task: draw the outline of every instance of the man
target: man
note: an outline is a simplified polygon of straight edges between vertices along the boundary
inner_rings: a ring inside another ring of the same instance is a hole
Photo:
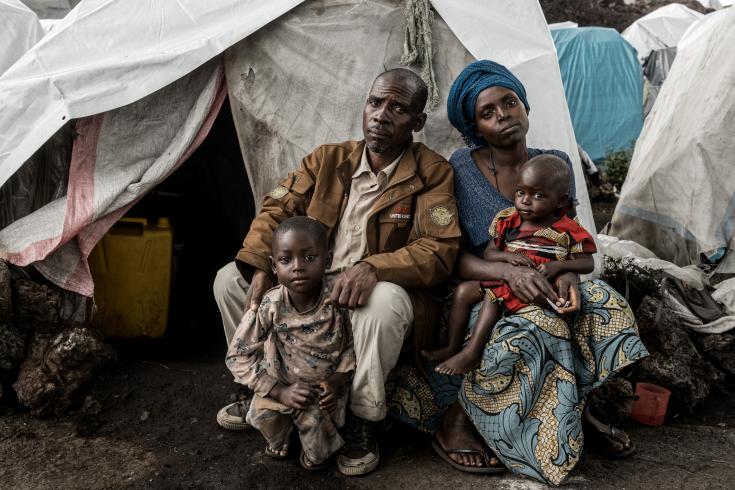
[[[279,223],[290,216],[305,215],[317,220],[327,229],[334,256],[329,272],[337,275],[332,291],[332,302],[350,309],[357,363],[350,390],[350,411],[346,431],[346,444],[337,460],[340,471],[347,475],[361,475],[371,472],[378,464],[379,453],[374,434],[374,423],[384,418],[387,412],[384,384],[413,326],[414,346],[419,349],[431,345],[437,320],[441,310],[436,289],[450,274],[458,251],[460,234],[453,191],[453,171],[445,159],[421,144],[412,142],[412,133],[420,131],[426,122],[427,86],[415,73],[403,68],[383,72],[374,82],[363,111],[363,140],[321,146],[302,160],[301,165],[265,197],[262,211],[254,220],[235,261],[219,271],[214,286],[214,293],[222,315],[228,344],[246,308],[257,309],[263,294],[275,284],[266,258],[270,255],[272,234]],[[218,415],[218,421],[224,428],[237,429],[246,428],[244,403],[235,403],[223,408]]]

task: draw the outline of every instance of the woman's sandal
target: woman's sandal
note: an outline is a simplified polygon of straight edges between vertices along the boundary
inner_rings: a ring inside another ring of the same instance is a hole
[[[624,432],[608,424],[608,431],[601,431],[596,428],[589,427],[590,432],[586,435],[591,436],[594,441],[595,448],[605,456],[612,459],[621,459],[626,458],[632,455],[636,452],[637,448],[636,444],[628,437],[629,444],[626,448],[623,439],[621,439],[620,434],[625,434]],[[623,449],[619,450],[610,449],[615,444],[623,445]]]
[[[267,443],[264,450],[265,455],[269,457],[274,459],[281,460],[288,458],[288,451],[286,451],[286,454],[281,454],[282,449],[280,450],[276,450],[271,447],[269,443]],[[286,448],[287,450],[287,445]]]
[[[489,463],[492,457],[487,451],[476,449],[445,449],[435,437],[432,443],[432,447],[437,454],[446,462],[456,469],[463,472],[483,474],[496,474],[505,472],[506,468],[502,464],[499,466],[490,466]],[[455,461],[449,456],[451,454],[475,454],[481,456],[485,466],[476,467],[463,465]]]
[[[305,469],[309,471],[320,471],[326,469],[328,465],[328,460],[321,463],[317,464],[312,463],[308,457],[302,449],[300,454],[300,458],[299,458],[301,466]]]

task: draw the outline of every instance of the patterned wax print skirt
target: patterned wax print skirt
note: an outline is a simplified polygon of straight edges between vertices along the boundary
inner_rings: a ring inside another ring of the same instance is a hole
[[[398,366],[392,373],[387,386],[390,416],[424,431],[432,432],[437,429],[445,410],[457,399],[486,442],[511,471],[557,486],[577,463],[583,447],[581,416],[587,394],[621,369],[649,355],[639,338],[633,313],[624,298],[601,280],[579,283],[582,307],[569,324],[551,311],[532,305],[499,320],[484,351],[480,367],[463,377],[450,377],[434,373],[433,366],[427,367],[428,379],[422,377],[413,366]],[[470,321],[471,329],[477,317],[479,305],[473,310]]]

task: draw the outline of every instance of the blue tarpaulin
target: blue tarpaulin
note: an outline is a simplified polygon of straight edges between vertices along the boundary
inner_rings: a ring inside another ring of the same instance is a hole
[[[643,80],[642,69],[637,59],[635,50],[615,29],[594,27],[555,29],[551,32],[557,51],[565,93],[577,142],[598,164],[608,150],[629,149],[640,133],[643,122]]]

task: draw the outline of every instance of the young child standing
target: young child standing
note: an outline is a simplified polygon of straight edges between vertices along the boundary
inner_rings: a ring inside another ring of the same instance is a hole
[[[278,459],[287,457],[290,433],[295,425],[303,447],[300,458],[302,466],[309,470],[323,469],[329,457],[345,444],[337,429],[344,424],[349,382],[355,369],[355,359],[348,311],[328,304],[329,289],[323,276],[331,260],[325,230],[318,222],[307,217],[293,217],[282,222],[274,232],[270,262],[279,284],[266,293],[257,311],[246,312],[229,346],[226,363],[238,383],[246,385],[255,392],[247,417],[248,422],[262,433],[267,442],[265,454]]]
[[[490,240],[484,254],[485,260],[536,268],[550,281],[563,272],[589,273],[595,268],[592,255],[596,250],[593,238],[578,222],[568,217],[566,213],[573,208],[569,193],[572,175],[566,163],[556,156],[543,154],[529,160],[520,168],[515,197],[515,207],[503,210],[496,215],[489,228]],[[438,350],[421,352],[424,357],[433,361],[444,361],[434,369],[443,374],[463,374],[479,365],[483,350],[501,313],[501,305],[507,312],[516,312],[528,305],[517,299],[504,281],[463,281],[456,288],[449,318],[448,345]],[[464,335],[472,307],[482,300],[482,304],[475,326],[468,342],[462,349]],[[557,309],[563,306],[561,298],[548,298],[537,306]]]

